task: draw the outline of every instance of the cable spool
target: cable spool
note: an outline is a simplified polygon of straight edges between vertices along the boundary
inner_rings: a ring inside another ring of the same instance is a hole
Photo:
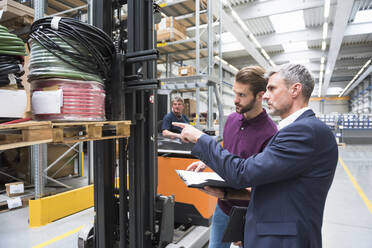
[[[115,50],[114,44],[109,36],[101,30],[95,27],[70,18],[53,17],[48,17],[40,19],[32,24],[29,36],[29,43],[31,52],[29,80],[31,81],[44,78],[56,77],[63,78],[83,80],[92,80],[102,82],[108,82],[110,79],[111,66]]]
[[[105,93],[103,85],[99,82],[89,81],[82,81],[63,79],[54,78],[50,79],[36,80],[31,82],[31,85],[33,97],[32,96],[33,119],[40,120],[67,121],[105,121]]]
[[[50,120],[59,121],[63,120],[76,121],[101,121],[105,120],[105,97],[104,84],[110,83],[111,70],[111,66],[115,52],[115,47],[110,37],[101,30],[95,27],[70,18],[53,17],[49,17],[40,19],[32,24],[28,43],[31,51],[28,80],[31,82],[33,95],[32,95],[33,115],[36,120]],[[53,93],[57,98],[61,97],[61,105],[58,109],[58,102],[54,103],[55,108],[48,109],[43,107],[42,101],[53,101]],[[48,92],[51,89],[56,92]]]
[[[17,84],[18,88],[22,88],[21,81],[23,80],[20,78],[24,73],[23,64],[24,60],[23,56],[27,56],[25,49],[23,41],[15,35],[10,33],[6,27],[0,25],[0,86],[5,86],[11,84]]]

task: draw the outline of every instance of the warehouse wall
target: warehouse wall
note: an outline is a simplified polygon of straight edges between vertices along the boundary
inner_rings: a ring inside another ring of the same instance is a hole
[[[339,113],[348,113],[349,111],[349,104],[347,100],[342,100],[344,101],[310,101],[309,103],[309,107],[317,114],[328,114],[336,112]]]

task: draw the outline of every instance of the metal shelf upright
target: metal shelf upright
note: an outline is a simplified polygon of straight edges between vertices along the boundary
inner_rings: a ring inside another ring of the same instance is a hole
[[[219,61],[219,69],[218,78],[212,78],[215,61],[213,57],[216,53],[214,51],[214,39],[213,22],[218,20],[219,26],[219,37],[221,37],[222,27],[218,16],[214,16],[212,12],[212,4],[219,4],[219,9],[222,10],[222,0],[218,1],[207,0],[177,0],[166,0],[158,2],[162,8],[162,12],[168,16],[172,16],[183,25],[188,28],[195,27],[195,37],[187,39],[169,42],[160,42],[156,45],[160,53],[160,58],[159,62],[166,64],[166,78],[159,79],[162,81],[161,88],[164,92],[171,93],[174,91],[188,91],[193,90],[196,94],[196,125],[200,126],[200,90],[208,90],[208,114],[207,130],[213,131],[213,94],[215,95],[219,113],[219,122],[220,126],[219,130],[220,136],[223,132],[223,105],[220,94],[222,91],[222,65]],[[195,59],[196,76],[180,77],[172,77],[171,73],[172,69],[172,61],[181,61]],[[200,32],[200,24],[207,24],[207,42],[201,41],[201,35],[205,32]],[[200,64],[200,58],[208,58],[208,64],[206,68],[201,71]],[[219,45],[219,56],[221,59],[221,45]],[[205,71],[205,74],[201,74]]]

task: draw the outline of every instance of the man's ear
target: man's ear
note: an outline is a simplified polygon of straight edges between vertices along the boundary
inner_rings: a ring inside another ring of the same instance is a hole
[[[301,96],[302,88],[302,84],[300,83],[296,83],[291,86],[291,89],[290,93],[293,98],[295,98],[299,96],[300,94]]]
[[[257,93],[256,98],[260,101],[264,100],[263,99],[263,95],[265,94],[265,91],[261,91]]]

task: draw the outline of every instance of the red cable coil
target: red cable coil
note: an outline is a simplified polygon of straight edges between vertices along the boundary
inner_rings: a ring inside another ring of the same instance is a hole
[[[103,85],[100,83],[92,81],[86,81],[62,79],[46,79],[44,80],[39,80],[31,82],[32,88],[32,92],[47,90],[62,90],[63,103],[60,109],[60,113],[38,114],[33,115],[35,119],[40,120],[65,121],[101,121],[105,120],[105,91]]]

